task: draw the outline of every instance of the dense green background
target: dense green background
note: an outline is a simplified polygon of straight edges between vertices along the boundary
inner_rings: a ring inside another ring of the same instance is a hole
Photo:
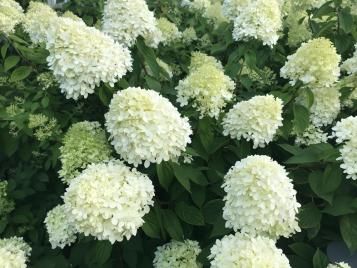
[[[308,125],[308,109],[295,105],[294,99],[301,90],[300,85],[291,88],[278,74],[288,55],[297,50],[288,46],[285,34],[272,49],[254,41],[242,43],[232,41],[232,26],[224,23],[215,28],[199,15],[190,13],[177,5],[181,1],[159,0],[149,0],[149,5],[157,17],[166,16],[182,30],[189,26],[194,27],[200,39],[188,47],[179,44],[154,50],[147,47],[142,40],[138,40],[132,51],[134,70],[118,83],[114,89],[102,85],[89,99],[76,101],[66,99],[56,86],[43,91],[36,81],[37,75],[47,70],[45,59],[47,55],[45,48],[30,48],[28,38],[21,30],[8,38],[0,37],[0,178],[9,181],[9,197],[16,202],[15,210],[0,219],[0,237],[23,236],[33,249],[29,267],[63,268],[68,267],[151,267],[155,248],[170,240],[186,238],[199,241],[203,251],[199,259],[206,265],[209,249],[216,239],[232,231],[225,228],[222,211],[224,193],[221,187],[223,176],[235,162],[251,154],[268,154],[287,168],[298,192],[298,200],[303,205],[299,215],[302,231],[291,238],[278,240],[278,245],[290,259],[292,267],[310,268],[325,268],[329,261],[324,253],[329,242],[343,239],[351,251],[357,251],[357,182],[345,179],[337,161],[338,148],[334,143],[314,145],[305,148],[294,146],[294,138],[290,135],[292,128],[303,131]],[[237,84],[236,93],[239,101],[260,94],[271,93],[284,99],[284,125],[279,131],[277,140],[265,148],[253,150],[251,144],[243,140],[238,142],[222,136],[222,130],[218,120],[206,118],[199,120],[198,113],[189,107],[180,108],[181,113],[189,117],[194,132],[193,141],[188,150],[195,158],[191,165],[164,163],[140,170],[149,175],[156,188],[155,206],[145,218],[146,222],[135,238],[112,245],[104,240],[100,242],[88,237],[80,237],[76,243],[62,250],[51,250],[43,222],[47,212],[59,203],[65,187],[57,176],[60,165],[58,158],[62,136],[72,123],[86,120],[103,122],[107,107],[113,93],[130,85],[154,89],[175,103],[175,86],[187,73],[191,52],[196,50],[212,55],[222,61],[226,72]],[[324,36],[333,41],[339,53],[345,59],[351,56],[357,39],[357,18],[351,16],[348,9],[339,8],[339,1],[330,2],[311,13],[310,25],[315,37]],[[29,114],[42,113],[56,118],[60,125],[61,133],[44,142],[37,141],[27,126]],[[82,17],[90,26],[99,22],[104,1],[72,0],[66,7]],[[240,73],[243,64],[260,73],[264,67],[270,67],[277,75],[277,79],[271,84],[257,82],[249,76]],[[24,112],[14,118],[9,118],[5,111],[6,107],[15,101],[15,97],[25,98]],[[182,73],[169,80],[164,78],[163,71],[156,62],[156,56],[175,67]],[[9,134],[9,124],[14,121],[20,130],[16,137]],[[356,113],[356,105],[350,110],[341,112],[339,119]],[[345,87],[342,98],[346,97],[351,90]],[[330,16],[323,22],[319,21],[320,16]],[[22,0],[21,5],[26,6],[28,1]],[[310,103],[314,98],[308,94]],[[338,7],[332,8],[332,2]]]

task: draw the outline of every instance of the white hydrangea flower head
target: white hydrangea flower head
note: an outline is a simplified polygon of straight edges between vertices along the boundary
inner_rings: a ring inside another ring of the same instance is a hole
[[[248,0],[224,0],[223,3],[222,8],[224,16],[228,18],[229,20],[234,21],[235,19],[241,12],[244,7],[248,6],[248,4],[252,1]]]
[[[155,252],[155,257],[153,263],[154,268],[199,268],[203,266],[197,261],[197,257],[201,251],[198,241],[186,240],[182,242],[174,240],[166,244],[157,248]]]
[[[109,144],[104,130],[103,130],[98,122],[93,122],[83,121],[72,125],[63,138],[63,144],[60,148],[60,155],[59,157],[62,164],[62,168],[59,172],[59,175],[63,182],[69,184],[72,179],[79,175],[82,170],[86,168],[89,164],[102,162],[111,159],[111,153],[112,151]]]
[[[89,94],[94,93],[95,87],[100,85],[101,82],[107,83],[112,86],[131,69],[132,61],[129,50],[121,45],[115,42],[108,36],[93,27],[89,27],[80,22],[67,18],[62,17],[57,19],[57,24],[50,28],[47,38],[47,48],[50,53],[47,59],[49,67],[53,72],[60,85],[61,91],[65,94],[67,98],[72,98],[76,100],[81,96],[87,98]]]
[[[7,35],[13,32],[14,32],[15,26],[23,21],[24,16],[22,7],[15,1],[13,0],[1,0],[0,5],[0,33],[3,33]]]
[[[55,11],[48,5],[44,4],[45,3],[31,1],[27,10],[23,23],[24,30],[28,33],[30,38],[32,42],[36,44],[41,43],[45,43],[47,40],[48,29],[56,24],[57,15]]]
[[[297,220],[297,215],[300,205],[296,199],[296,192],[291,181],[283,167],[269,157],[262,155],[251,155],[235,164],[224,177],[224,181],[223,188],[227,195],[224,198],[225,204],[223,211],[223,217],[226,221],[226,227],[252,235],[266,235],[276,240],[281,236],[287,237],[296,232],[300,231]]]
[[[26,243],[24,242],[23,238],[15,237],[10,238],[0,239],[0,253],[1,267],[8,268],[25,268],[27,267],[26,263],[28,260],[29,255],[30,257],[31,250],[30,246]]]
[[[193,53],[193,56],[191,60],[190,71],[189,75],[185,79],[181,80],[176,88],[177,92],[177,100],[181,106],[184,106],[191,102],[193,107],[200,112],[200,117],[208,116],[210,117],[217,118],[228,102],[232,100],[234,96],[235,83],[227,76],[224,73],[220,63],[215,58],[199,53]]]
[[[310,10],[315,8],[319,8],[328,1],[326,0],[300,0],[298,1],[290,0],[295,8],[295,9],[306,10]]]
[[[49,241],[51,245],[52,249],[54,249],[58,247],[62,249],[66,246],[72,244],[76,239],[76,230],[72,222],[65,205],[58,205],[48,212],[44,222],[49,236]]]
[[[338,263],[330,264],[326,267],[329,268],[352,268],[350,265],[344,262],[340,262]]]
[[[308,22],[308,15],[306,11],[304,10],[299,10],[291,9],[288,14],[284,22],[288,29],[288,44],[293,47],[298,46],[303,42],[304,42],[312,38],[312,33],[309,27]],[[304,20],[301,22],[302,18]]]
[[[349,74],[356,74],[357,72],[357,44],[355,44],[355,50],[353,56],[342,63],[344,64],[341,65],[341,69],[345,71]]]
[[[357,139],[355,138],[352,139],[348,141],[341,147],[340,152],[341,156],[336,160],[342,160],[342,164],[340,166],[344,171],[345,174],[347,174],[347,179],[357,180]]]
[[[223,134],[226,136],[231,136],[232,139],[239,139],[243,138],[248,141],[252,140],[253,144],[253,148],[264,147],[272,141],[279,127],[283,125],[282,120],[283,122],[282,114],[283,104],[281,100],[271,95],[264,96],[256,96],[246,101],[237,102],[233,107],[225,116],[222,123],[223,127]]]
[[[340,55],[337,54],[336,49],[328,39],[322,37],[314,39],[302,44],[293,55],[288,56],[286,64],[282,68],[280,73],[283,78],[290,79],[290,84],[295,85],[298,80],[306,84],[321,87],[328,87],[337,82],[340,72],[339,64],[341,59]]]
[[[328,88],[315,88],[311,89],[314,95],[314,102],[310,109],[310,119],[311,123],[317,127],[327,126],[333,122],[337,117],[341,109],[340,97],[341,95],[339,89],[335,86]]]
[[[113,37],[114,40],[129,47],[133,45],[139,36],[145,37],[145,36],[154,34],[157,31],[154,13],[150,11],[145,0],[106,0],[104,8],[102,26],[103,32],[108,34]]]
[[[150,163],[158,163],[178,158],[185,149],[187,144],[191,142],[190,136],[192,132],[190,125],[187,118],[181,116],[176,107],[171,104],[169,100],[163,97],[158,93],[152,90],[147,90],[140,88],[130,87],[124,90],[119,91],[114,95],[109,107],[109,112],[105,115],[106,121],[106,127],[111,136],[112,144],[119,155],[127,162],[136,166],[140,164],[144,161],[144,165],[148,167]]]
[[[186,44],[190,44],[194,41],[198,39],[195,29],[192,27],[187,27],[182,33],[181,38],[183,43]]]
[[[227,235],[220,240],[216,240],[216,242],[211,249],[211,253],[209,257],[211,260],[211,268],[242,268],[240,267],[249,268],[255,268],[259,267],[270,268],[289,268],[291,267],[287,258],[283,253],[282,250],[277,248],[274,241],[266,237],[252,237],[241,233],[237,233],[234,235]]]
[[[328,134],[319,128],[311,124],[302,134],[298,134],[295,139],[295,143],[299,145],[310,145],[322,143],[327,143],[328,139]]]
[[[191,60],[189,68],[189,71],[194,71],[198,69],[200,67],[207,65],[215,66],[217,68],[222,70],[223,72],[223,67],[220,61],[218,61],[215,57],[207,55],[207,54],[199,52],[192,52],[191,56]]]
[[[77,231],[87,236],[90,235],[95,237],[99,240],[108,240],[112,243],[126,239],[136,235],[137,231],[144,223],[143,216],[149,212],[150,208],[153,204],[154,190],[152,182],[146,175],[139,172],[135,169],[131,169],[122,162],[116,160],[112,160],[107,163],[91,164],[78,176],[72,181],[63,197],[65,205]]]
[[[79,17],[72,12],[71,11],[67,11],[63,13],[62,16],[63,17],[71,18],[72,20],[77,21],[83,23],[85,22],[82,20],[83,19]]]
[[[186,0],[182,0],[182,6],[186,7],[187,8],[193,12],[199,12],[201,15],[209,20],[214,23],[219,23],[223,22],[227,20],[224,15],[221,1],[209,0],[192,0],[194,1]]]
[[[182,34],[174,23],[170,22],[167,18],[163,17],[162,17],[157,20],[157,26],[162,35],[162,39],[161,43],[164,45],[168,45],[173,43],[181,39],[182,35]]]
[[[351,178],[353,180],[357,180],[357,140],[356,136],[357,130],[357,117],[350,116],[338,122],[332,129],[333,132],[331,136],[336,138],[336,142],[343,145],[340,150],[341,156],[336,160],[342,160],[342,164],[340,166],[344,171],[345,174],[347,174],[347,179]]]
[[[194,11],[203,11],[210,7],[211,5],[211,0],[182,0],[181,5],[184,7],[186,7],[193,10]]]
[[[271,47],[276,44],[279,37],[279,32],[282,28],[282,18],[281,9],[278,0],[254,0],[241,10],[234,20],[233,38],[238,41],[252,39],[250,38],[261,40],[263,44]]]
[[[336,137],[336,142],[338,143],[342,143],[345,141],[352,140],[350,139],[355,139],[357,131],[357,116],[353,117],[354,116],[350,116],[346,118],[345,118],[338,122],[336,124],[332,129],[333,133],[332,134],[333,137]]]
[[[223,9],[221,1],[217,1],[213,3],[205,10],[203,16],[212,22],[217,24],[217,25],[223,22],[227,22],[229,20],[224,16],[223,12]]]

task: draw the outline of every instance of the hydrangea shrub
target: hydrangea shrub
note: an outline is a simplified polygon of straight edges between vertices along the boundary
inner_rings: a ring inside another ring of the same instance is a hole
[[[0,268],[118,268],[261,268],[351,268],[348,260],[328,258],[327,247],[332,242],[342,242],[353,255],[357,249],[357,0],[159,0],[71,0],[55,10],[44,1],[0,0]]]

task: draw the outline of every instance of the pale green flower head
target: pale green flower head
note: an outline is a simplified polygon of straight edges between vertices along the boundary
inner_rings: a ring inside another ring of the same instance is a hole
[[[279,0],[256,0],[254,1],[250,1],[248,5],[241,6],[241,9],[234,19],[233,39],[238,41],[243,40],[256,39],[262,41],[263,44],[271,47],[276,44],[279,37],[279,32],[282,28],[282,13]]]
[[[341,69],[345,71],[349,74],[353,74],[357,73],[357,44],[355,44],[355,50],[353,56],[342,63],[341,68]]]
[[[82,22],[83,24],[83,20],[72,12],[71,11],[67,11],[63,13],[62,17],[65,17],[70,18],[75,21]]]
[[[182,42],[185,44],[189,44],[198,39],[197,38],[197,37],[195,29],[193,27],[189,27],[185,29],[182,33]]]
[[[25,243],[22,238],[17,237],[14,237],[10,238],[0,239],[0,253],[1,267],[22,268],[26,268],[27,266],[26,264],[28,260],[29,255],[30,257],[31,250],[30,246]]]
[[[162,17],[157,20],[157,26],[160,31],[161,31],[162,37],[162,44],[164,45],[168,45],[179,40],[182,36],[182,34],[174,23],[170,22],[167,18]]]
[[[221,63],[216,58],[212,56],[208,56],[207,54],[199,52],[192,52],[191,56],[191,60],[189,68],[190,71],[193,71],[199,68],[200,67],[207,65],[215,66],[217,68],[223,70],[223,67]]]
[[[340,149],[340,157],[336,160],[343,160],[340,166],[343,170],[346,175],[347,179],[357,180],[357,139],[355,135],[357,132],[357,117],[350,116],[343,119],[336,124],[332,129],[333,130],[332,137],[336,137],[336,142],[344,145]]]
[[[341,108],[340,98],[341,94],[337,87],[334,86],[329,88],[315,88],[311,90],[314,95],[314,102],[310,110],[310,120],[312,124],[318,127],[325,126],[331,124],[337,117],[340,112]]]
[[[283,104],[281,100],[271,95],[264,96],[256,96],[246,101],[237,102],[233,107],[225,116],[222,123],[223,127],[223,133],[225,136],[229,136],[233,139],[239,140],[242,138],[253,142],[253,148],[264,147],[272,141],[279,127],[283,125],[283,120],[282,116],[283,108]]]
[[[126,166],[123,162],[116,160],[112,160],[105,163],[91,164],[78,176],[69,185],[63,198],[70,217],[77,231],[87,236],[90,235],[100,240],[109,240],[112,244],[125,238],[128,239],[136,235],[137,231],[144,223],[144,215],[148,213],[153,204],[154,188],[152,183],[148,176]]]
[[[285,25],[287,26],[288,30],[288,44],[293,47],[298,46],[303,42],[308,40],[312,38],[312,34],[308,24],[308,15],[306,11],[302,10],[298,10],[290,9],[288,14],[285,20]],[[303,20],[302,22],[300,21]]]
[[[234,81],[230,79],[230,77],[226,76],[222,70],[213,65],[204,65],[192,71],[184,80],[181,80],[176,88],[177,92],[177,100],[181,106],[186,106],[191,102],[193,107],[199,112],[201,117],[207,116],[217,118],[225,106],[232,100],[234,96],[233,92],[235,87]]]
[[[51,72],[46,72],[39,74],[37,77],[37,81],[44,91],[56,85],[56,81],[55,78]]]
[[[13,32],[14,32],[15,26],[20,23],[23,19],[24,16],[22,7],[15,1],[11,0],[1,0],[0,3],[0,33],[3,33],[7,35]]]
[[[35,138],[39,141],[44,141],[56,134],[56,129],[58,125],[57,122],[58,121],[54,118],[50,118],[47,116],[43,114],[30,114],[29,117],[29,121],[28,126],[29,128],[34,130],[34,134]]]
[[[90,164],[93,163],[97,163],[111,159],[111,149],[104,130],[100,126],[99,122],[91,122],[85,121],[73,124],[63,138],[63,144],[60,148],[60,158],[62,165],[59,175],[64,183],[68,183]]]
[[[49,236],[49,241],[53,249],[57,247],[62,248],[62,249],[66,246],[72,244],[76,239],[76,230],[71,221],[71,218],[65,206],[66,205],[58,205],[48,212],[44,222]]]
[[[223,217],[226,221],[226,227],[252,236],[259,235],[268,236],[276,241],[280,236],[289,237],[293,234],[300,231],[297,215],[300,205],[297,201],[296,194],[291,180],[287,175],[285,168],[268,156],[262,155],[251,155],[235,163],[224,177],[224,183],[222,187],[227,194],[224,198],[225,204],[223,210]]]
[[[201,249],[197,241],[187,240],[182,242],[174,240],[164,245],[158,247],[155,253],[155,257],[153,263],[154,268],[183,268],[181,267],[190,268],[199,268],[203,266],[196,260],[201,251]]]
[[[8,182],[6,181],[0,181],[0,219],[4,216],[5,216],[12,211],[15,207],[15,203],[11,200],[8,198],[7,193]]]
[[[228,235],[219,240],[216,240],[216,242],[211,249],[211,253],[209,257],[211,260],[211,268],[262,268],[260,267],[269,268],[291,268],[288,258],[283,254],[282,250],[277,248],[274,241],[264,236],[250,236],[246,234],[238,233],[234,235]]]
[[[327,0],[301,0],[297,1],[293,0],[288,0],[291,1],[295,9],[306,10],[308,10],[321,7],[321,6],[327,2]]]
[[[246,75],[248,76],[250,80],[252,80],[257,88],[261,89],[268,86],[274,86],[276,83],[276,75],[273,70],[268,67],[264,67],[263,69],[255,70],[250,68],[246,65],[244,65],[241,70],[240,75]]]
[[[299,81],[305,84],[316,87],[330,87],[337,81],[340,74],[340,70],[339,65],[341,58],[337,53],[336,49],[332,43],[332,42],[323,37],[314,39],[302,44],[293,55],[288,56],[286,63],[280,72],[282,77],[290,80],[290,84],[294,85]]]
[[[105,115],[106,121],[106,128],[110,135],[111,142],[119,156],[130,164],[137,166],[143,162],[146,168],[152,163],[159,163],[177,158],[185,151],[187,144],[191,142],[190,136],[192,131],[187,117],[182,117],[176,107],[172,105],[168,99],[163,97],[155,91],[134,87],[131,87],[117,92],[113,97],[110,104],[108,113]]]
[[[57,18],[57,14],[51,7],[43,3],[31,1],[25,16],[23,24],[24,30],[28,33],[30,38],[32,42],[36,44],[41,43],[45,43],[47,39],[47,33],[50,27],[57,22],[54,20]]]
[[[303,133],[299,134],[297,134],[295,141],[296,144],[301,145],[309,145],[322,143],[326,143],[328,140],[328,134],[324,132],[319,128],[311,124]]]
[[[138,36],[139,37],[153,36],[156,34],[157,30],[156,20],[153,12],[149,10],[148,6],[145,0],[107,0],[104,7],[102,23],[102,31],[112,37],[116,41],[128,47],[133,46]],[[153,46],[157,45],[159,40],[155,40]]]

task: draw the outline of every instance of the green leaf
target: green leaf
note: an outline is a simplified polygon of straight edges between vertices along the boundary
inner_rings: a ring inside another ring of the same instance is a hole
[[[314,256],[315,250],[313,247],[308,244],[300,242],[298,242],[290,245],[289,246],[290,249],[297,255],[306,260],[310,262]]]
[[[201,211],[197,208],[193,206],[187,204],[183,202],[181,202],[176,205],[175,210],[176,213],[179,218],[183,221],[187,223],[192,225],[196,225],[201,226],[199,225],[204,225],[204,219]]]
[[[294,104],[293,110],[294,116],[294,122],[293,120],[295,131],[299,134],[304,132],[305,130],[309,125],[309,118],[310,114],[309,110],[305,107],[301,105],[297,104]]]
[[[171,238],[180,241],[182,241],[184,236],[183,234],[183,230],[181,224],[179,220],[173,211],[167,209],[160,211],[162,212],[163,220],[163,224],[166,231],[167,231]]]
[[[28,66],[21,66],[17,68],[12,72],[10,79],[10,82],[15,82],[20,81],[26,78],[31,74],[32,70],[32,68]]]
[[[142,38],[138,38],[136,45],[140,54],[143,56],[145,61],[149,67],[153,75],[156,79],[159,79],[160,77],[160,73],[161,69],[157,62],[155,53],[154,52],[149,46],[148,48]]]
[[[110,258],[112,250],[112,246],[110,242],[108,241],[96,241],[95,247],[90,251],[93,260],[96,264],[101,265],[102,265]]]
[[[309,183],[311,188],[317,196],[331,203],[334,195],[334,191],[338,188],[342,181],[342,172],[338,164],[329,164],[325,169],[324,173],[317,171],[311,173],[309,177]]]
[[[288,144],[279,144],[279,148],[280,147],[286,151],[294,155],[296,155],[300,154],[303,150],[297,146],[290,145]]]
[[[323,143],[319,144],[315,144],[310,146],[305,149],[301,150],[301,152],[295,155],[288,159],[285,163],[288,164],[306,164],[319,162],[324,160],[327,161],[332,162],[336,162],[336,160],[335,160],[339,154],[338,150],[331,145],[326,143]],[[334,159],[333,161],[331,160]]]
[[[244,55],[245,63],[246,63],[248,67],[253,68],[256,66],[256,60],[257,60],[255,51],[251,50],[248,50]]]
[[[3,131],[5,132],[0,132],[0,152],[2,152],[9,157],[13,155],[17,150],[19,145],[19,140],[10,135],[7,131]]]
[[[41,101],[41,103],[42,107],[47,108],[49,104],[49,99],[46,95]]]
[[[103,104],[103,105],[108,106],[109,106],[111,98],[112,98],[112,95],[108,88],[104,86],[103,86],[99,88],[98,93],[99,98]]]
[[[350,214],[357,212],[357,198],[352,197],[347,195],[339,195],[334,198],[332,205],[327,206],[322,212],[333,216],[340,216]]]
[[[4,71],[6,72],[18,64],[20,60],[20,57],[18,56],[10,56],[6,58],[4,64]]]
[[[3,59],[5,59],[9,46],[8,42],[7,44],[6,42],[1,48],[1,55]]]
[[[221,199],[214,199],[216,200],[212,200],[206,203],[203,208],[203,213],[205,220],[205,222],[210,223],[212,224],[216,222],[217,218],[222,218],[222,214],[224,203]]]
[[[357,250],[357,214],[353,214],[351,215],[347,215],[342,217],[340,221],[340,228],[341,234],[347,246],[351,252],[356,252]]]
[[[147,236],[153,238],[160,239],[160,226],[158,221],[156,217],[156,214],[153,209],[149,213],[144,216],[144,223],[142,227],[142,229]]]
[[[194,203],[199,207],[201,207],[205,201],[206,197],[206,188],[204,187],[199,186],[195,184],[192,184],[192,192],[191,197]]]
[[[347,8],[343,9],[339,12],[339,16],[338,16],[340,28],[346,33],[350,33],[352,29],[353,25],[353,18],[351,14]]]
[[[313,257],[313,267],[316,268],[326,268],[329,263],[329,259],[328,258],[323,252],[318,249],[317,249]]]
[[[210,152],[214,141],[214,130],[212,125],[212,121],[208,117],[202,118],[204,119],[199,120],[198,127],[198,132],[200,139],[201,142],[203,146],[207,152]]]
[[[173,180],[174,176],[173,171],[169,163],[165,162],[161,162],[161,163],[156,165],[156,169],[159,181],[161,186],[167,191],[168,191],[169,187],[171,184]]]
[[[299,226],[304,229],[311,228],[315,228],[313,227],[319,226],[321,219],[322,215],[318,208],[312,203],[309,203],[309,204],[302,206],[300,211],[298,215],[299,219]]]
[[[175,164],[176,165],[173,165],[174,172],[175,176],[180,184],[189,192],[191,191],[191,187],[190,183],[189,176],[185,167],[180,166]]]
[[[209,238],[218,237],[225,235],[231,232],[231,230],[226,228],[225,225],[226,222],[225,221],[223,218],[217,218],[213,225],[213,228],[209,237]]]
[[[159,81],[153,77],[146,75],[144,78],[148,86],[148,88],[152,89],[159,92],[161,91],[161,85]]]

